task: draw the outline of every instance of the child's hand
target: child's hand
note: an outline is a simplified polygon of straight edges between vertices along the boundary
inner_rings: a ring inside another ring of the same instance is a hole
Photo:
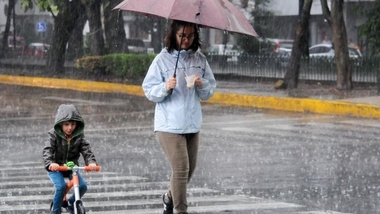
[[[51,163],[49,167],[49,170],[52,171],[58,171],[59,165],[56,163]]]
[[[96,170],[96,166],[98,166],[94,163],[91,163],[88,165],[91,169],[91,171],[95,171]]]

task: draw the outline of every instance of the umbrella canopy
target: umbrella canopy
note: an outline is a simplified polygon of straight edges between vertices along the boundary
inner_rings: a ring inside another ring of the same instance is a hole
[[[240,10],[227,0],[125,0],[114,8],[115,9],[130,11],[162,17],[167,19],[183,21],[197,24],[201,26],[249,35],[257,37],[257,34],[248,20]]]

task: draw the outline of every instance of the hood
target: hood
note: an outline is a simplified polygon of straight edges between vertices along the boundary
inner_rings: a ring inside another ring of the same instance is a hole
[[[85,124],[83,119],[80,113],[76,107],[72,104],[61,104],[58,109],[55,118],[54,128],[55,132],[63,138],[65,138],[60,125],[62,122],[72,120],[72,121],[76,121],[76,128],[73,133],[73,137],[77,136],[83,132]]]

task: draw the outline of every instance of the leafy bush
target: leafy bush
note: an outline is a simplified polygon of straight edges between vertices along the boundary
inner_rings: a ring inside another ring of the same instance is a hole
[[[102,64],[102,56],[87,56],[76,60],[76,67],[78,68],[82,68],[85,72],[94,74],[103,73],[104,71],[105,70],[103,65]]]
[[[145,76],[146,73],[151,63],[156,55],[152,54],[129,54],[117,53],[101,56],[91,56],[78,59],[76,64],[78,68],[82,69],[86,72],[96,74],[102,74],[109,75],[122,78],[126,78],[131,79]]]

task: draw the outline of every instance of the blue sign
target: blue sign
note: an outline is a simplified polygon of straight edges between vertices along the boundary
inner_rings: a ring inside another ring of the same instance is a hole
[[[46,30],[46,22],[37,22],[36,27],[37,32],[45,32]]]

